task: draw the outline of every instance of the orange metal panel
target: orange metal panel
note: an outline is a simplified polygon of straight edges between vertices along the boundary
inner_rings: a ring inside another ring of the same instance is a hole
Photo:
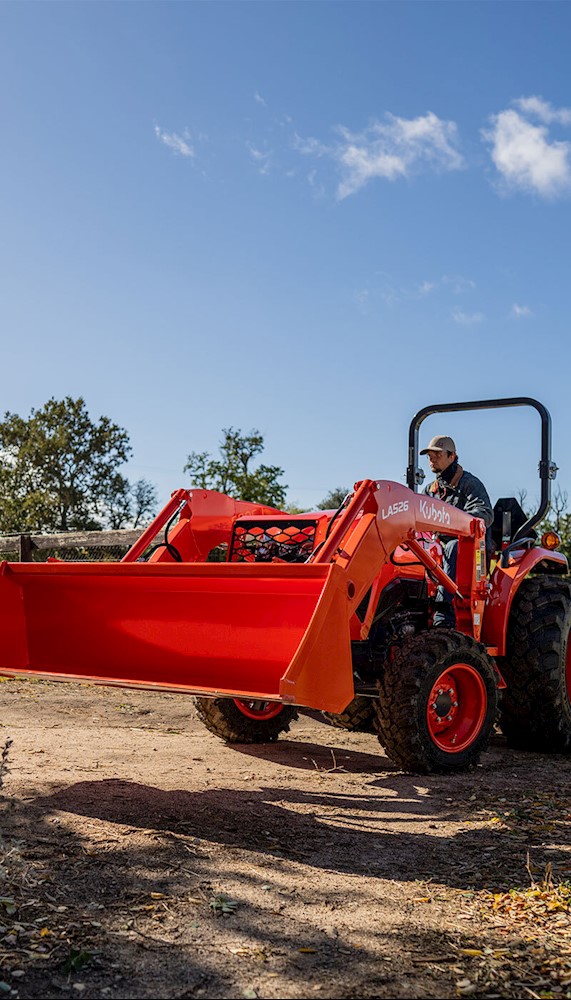
[[[280,698],[280,683],[305,636],[305,662],[300,695],[294,682],[287,685],[288,699],[312,707],[342,709],[352,697],[352,678],[346,597],[340,602],[338,579],[326,588],[333,567],[302,564],[228,564],[50,563],[46,564],[12,564],[0,576],[0,630],[4,638],[0,654],[0,673],[20,673],[114,683],[157,686],[190,691],[274,698]],[[338,669],[345,676],[341,706],[336,684],[324,683],[321,674],[324,656],[328,677]],[[328,607],[334,615],[323,636]],[[307,686],[307,672],[313,671],[313,682]],[[327,659],[327,651],[335,651],[335,659]],[[323,593],[319,614],[313,617]],[[308,660],[307,649],[314,649]]]
[[[349,627],[350,601],[345,574],[339,567],[330,566],[327,583],[305,635],[280,685],[280,695],[283,700],[334,712],[342,712],[354,697],[354,688]]]
[[[499,560],[491,576],[489,595],[486,608],[482,633],[482,641],[488,645],[497,647],[499,657],[505,655],[507,629],[512,602],[522,581],[529,575],[537,564],[544,561],[551,562],[560,573],[562,568],[567,568],[567,560],[562,553],[536,547],[525,551],[513,552],[507,567],[503,568]]]
[[[8,563],[1,563],[0,568],[0,592],[2,596],[0,607],[1,621],[1,657],[18,668],[25,668],[29,661],[25,620],[23,593],[11,568]]]

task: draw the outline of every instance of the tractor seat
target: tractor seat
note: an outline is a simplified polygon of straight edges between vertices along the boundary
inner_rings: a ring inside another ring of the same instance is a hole
[[[501,551],[503,545],[512,541],[516,533],[528,519],[516,498],[499,498],[494,507],[494,519],[491,529],[491,536],[497,552]],[[529,536],[536,537],[536,533],[530,528]]]

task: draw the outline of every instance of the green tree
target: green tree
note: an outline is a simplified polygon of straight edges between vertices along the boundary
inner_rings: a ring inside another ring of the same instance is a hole
[[[317,509],[326,510],[331,510],[339,508],[339,507],[347,495],[351,491],[345,488],[338,487],[331,490],[317,506]]]
[[[132,453],[127,432],[105,416],[93,422],[82,398],[74,399],[69,396],[62,400],[51,399],[40,409],[33,409],[28,420],[8,411],[0,423],[0,532],[40,531],[96,530],[106,526],[122,526],[133,522],[138,506],[137,495],[142,491],[139,485],[132,486],[118,470]],[[150,512],[151,484],[146,484],[146,514]]]
[[[99,506],[107,527],[112,530],[116,530],[128,527],[137,528],[150,521],[157,507],[157,494],[155,486],[143,478],[132,483],[119,473],[115,473],[108,481]]]
[[[264,450],[264,439],[258,430],[253,430],[248,434],[243,434],[240,429],[229,428],[222,430],[223,438],[220,444],[218,458],[213,457],[207,452],[193,452],[189,455],[183,471],[189,473],[192,487],[216,490],[230,495],[235,498],[282,508],[285,501],[287,485],[278,482],[284,471],[281,467],[262,464],[253,469],[251,463]]]

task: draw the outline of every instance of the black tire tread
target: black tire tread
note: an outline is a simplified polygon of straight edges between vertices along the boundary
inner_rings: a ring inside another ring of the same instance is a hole
[[[465,770],[477,763],[491,736],[497,709],[497,691],[495,665],[483,646],[470,637],[452,630],[438,629],[420,633],[407,639],[393,648],[391,657],[385,665],[382,679],[379,683],[379,698],[376,704],[378,737],[388,757],[404,770],[419,773],[439,772],[450,773]],[[478,666],[485,680],[488,697],[488,708],[485,722],[479,734],[470,746],[458,753],[446,753],[433,742],[424,721],[428,696],[432,685],[427,678],[434,674],[434,678],[454,660]]]
[[[567,578],[552,576],[538,576],[523,580],[514,598],[509,620],[505,658],[500,661],[499,666],[507,685],[502,700],[499,722],[509,744],[513,748],[555,753],[571,753],[571,704],[565,681],[565,661],[571,621],[571,581]]]
[[[342,713],[335,713],[323,712],[324,716],[329,720],[334,727],[350,731],[373,732],[375,728],[374,722],[376,715],[375,704],[374,699],[366,697],[362,695],[356,695]]]
[[[198,717],[212,733],[229,743],[262,743],[275,742],[281,733],[289,731],[290,723],[299,717],[297,711],[293,706],[284,705],[281,712],[272,718],[259,720],[251,719],[243,713],[231,698],[194,697],[194,704]]]

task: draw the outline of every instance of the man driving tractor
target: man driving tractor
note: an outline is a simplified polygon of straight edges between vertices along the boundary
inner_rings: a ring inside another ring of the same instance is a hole
[[[488,556],[493,547],[490,530],[494,516],[489,496],[482,482],[459,465],[455,442],[450,436],[434,436],[425,449],[421,450],[420,455],[428,455],[431,471],[436,474],[436,479],[425,487],[424,493],[437,498],[475,516],[482,518],[487,528],[486,545]],[[441,585],[437,587],[433,627],[454,628],[456,623],[452,594]],[[443,552],[443,569],[455,582],[458,545],[458,539],[439,534]]]

